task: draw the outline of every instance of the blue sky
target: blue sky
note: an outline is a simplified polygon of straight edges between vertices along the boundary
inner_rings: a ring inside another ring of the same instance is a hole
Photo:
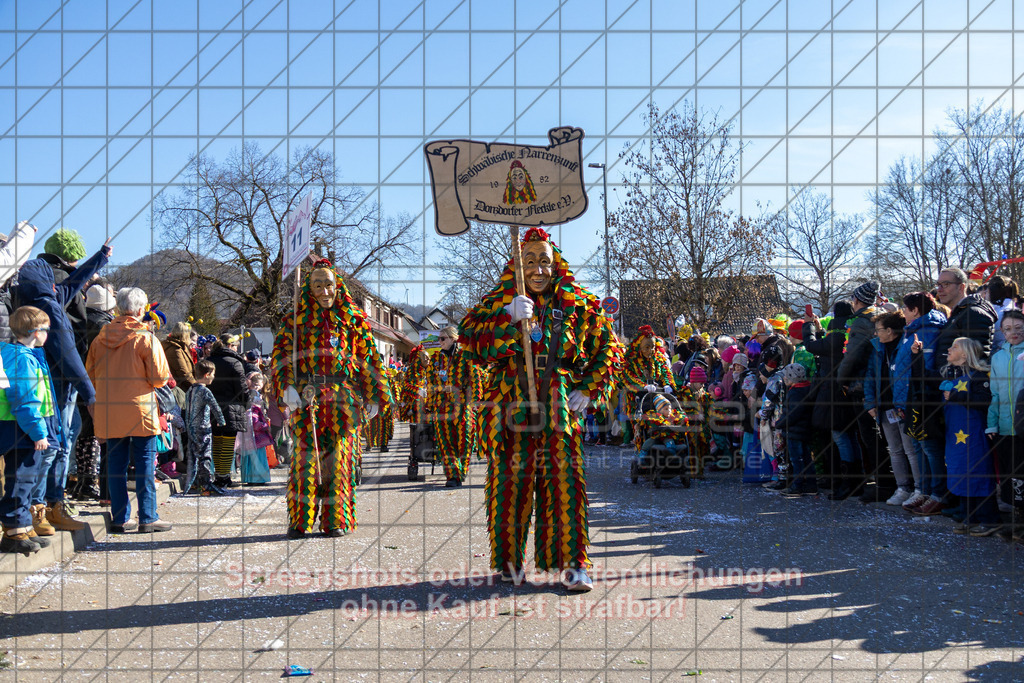
[[[154,249],[160,240],[149,228],[153,196],[178,183],[190,152],[202,150],[220,159],[247,138],[282,154],[306,145],[325,145],[337,154],[344,181],[360,185],[388,212],[418,215],[429,262],[436,258],[426,167],[421,150],[425,140],[454,137],[542,144],[550,126],[572,125],[584,128],[586,161],[608,163],[610,189],[619,177],[618,153],[644,138],[640,114],[651,99],[664,109],[685,100],[735,122],[734,134],[747,145],[734,205],[754,213],[757,203],[781,206],[790,186],[811,182],[833,196],[839,211],[871,213],[866,196],[900,154],[928,154],[931,134],[951,107],[963,108],[979,100],[1017,109],[1015,82],[1024,70],[1013,27],[1024,6],[1007,0],[961,2],[880,0],[820,1],[777,0],[580,0],[552,1],[412,0],[201,0],[5,0],[0,9],[0,226],[29,218],[45,232],[64,225],[78,229],[93,247],[115,234],[115,262],[128,262]],[[578,264],[601,245],[601,171],[585,168],[592,208],[580,219],[554,232],[570,260]],[[437,291],[430,268],[409,271],[411,302],[432,301]],[[404,299],[405,287],[391,287],[393,299]]]

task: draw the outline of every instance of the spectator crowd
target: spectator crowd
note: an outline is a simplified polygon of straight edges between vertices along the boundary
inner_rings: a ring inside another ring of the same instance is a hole
[[[884,297],[877,282],[864,282],[834,305],[829,315],[819,318],[808,308],[803,318],[758,319],[749,335],[736,338],[722,335],[715,339],[684,331],[673,350],[661,344],[665,364],[671,364],[675,385],[646,389],[678,395],[687,423],[697,422],[705,433],[709,421],[715,426],[713,439],[696,440],[700,471],[709,464],[727,470],[742,461],[745,482],[763,482],[765,487],[791,498],[826,494],[833,500],[878,501],[920,516],[946,515],[956,521],[955,533],[1021,541],[1024,494],[1024,314],[1017,283],[998,274],[985,283],[970,280],[963,270],[953,267],[942,270],[932,290],[912,292],[894,301]],[[633,419],[642,419],[625,393],[616,410],[625,446]],[[689,388],[695,384],[700,395],[712,394],[713,404],[692,400]],[[599,444],[607,438],[607,430],[593,429],[592,438]]]
[[[143,290],[132,286],[117,290],[99,273],[108,262],[112,248],[106,243],[89,258],[80,234],[63,228],[50,235],[38,256],[30,259],[37,229],[23,221],[10,236],[3,236],[0,257],[0,448],[3,473],[0,518],[3,528],[0,551],[30,554],[49,545],[56,531],[82,529],[71,500],[94,500],[110,505],[113,531],[160,532],[172,527],[157,514],[156,487],[169,477],[185,476],[191,493],[221,496],[239,465],[243,483],[257,485],[269,482],[270,423],[261,406],[264,381],[259,353],[238,354],[239,335],[200,337],[187,322],[177,322],[161,342],[156,335],[167,324],[164,315]],[[127,491],[131,476],[138,501],[137,519],[133,516]],[[178,462],[187,462],[187,472],[177,471]]]
[[[730,470],[742,463],[743,478],[791,498],[826,494],[833,500],[878,501],[920,516],[946,515],[956,521],[955,533],[1021,540],[1024,503],[1024,302],[1013,279],[998,275],[981,284],[952,266],[941,271],[932,289],[888,300],[876,282],[863,282],[820,318],[808,308],[802,318],[759,318],[748,336],[711,338],[684,327],[672,348],[645,325],[630,345],[617,376],[618,399],[587,411],[586,433],[598,444],[613,438],[645,449],[640,433],[643,405],[662,426],[688,429],[689,476],[702,477],[707,466]],[[171,528],[157,513],[156,490],[162,479],[183,477],[186,493],[218,496],[237,483],[268,484],[285,416],[266,399],[263,361],[257,351],[241,354],[238,335],[200,336],[187,321],[170,324],[141,288],[116,288],[100,274],[112,252],[108,243],[89,256],[81,237],[71,229],[56,230],[33,259],[36,228],[22,222],[0,247],[0,426],[2,551],[29,554],[47,546],[56,531],[81,529],[72,501],[93,500],[110,504],[114,531],[159,532]],[[129,478],[134,482],[138,511],[133,516],[128,493]]]

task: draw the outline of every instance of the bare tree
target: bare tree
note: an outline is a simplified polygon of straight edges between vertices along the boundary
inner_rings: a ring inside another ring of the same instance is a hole
[[[962,192],[956,180],[957,174],[949,156],[941,153],[931,158],[925,171],[917,158],[901,157],[890,168],[885,184],[870,195],[876,208],[877,226],[870,245],[871,253],[870,261],[885,289],[888,283],[889,291],[912,289],[930,289],[940,269],[948,265],[964,267],[977,255],[976,240],[972,234]]]
[[[725,206],[734,185],[740,150],[731,140],[730,126],[720,123],[716,115],[698,112],[686,103],[682,111],[661,112],[653,104],[643,118],[651,131],[647,145],[623,153],[625,201],[609,218],[614,233],[611,246],[611,265],[618,279],[641,279],[659,283],[657,318],[683,313],[689,321],[702,325],[711,317],[728,317],[730,308],[737,304],[744,276],[763,271],[773,255],[767,235],[768,217],[741,217]],[[736,286],[723,287],[723,281]]]
[[[282,284],[282,236],[284,219],[309,191],[313,193],[311,238],[335,254],[335,263],[352,278],[374,267],[415,258],[417,243],[410,216],[384,217],[379,206],[367,201],[361,188],[340,184],[333,155],[320,149],[298,150],[288,164],[275,155],[264,155],[255,144],[246,144],[219,163],[205,155],[193,157],[188,168],[188,182],[158,199],[155,220],[162,231],[162,243],[176,251],[187,265],[188,280],[181,285],[188,288],[195,279],[206,281],[238,304],[230,321],[274,326],[286,307],[290,288]],[[242,282],[223,276],[224,266],[243,275]],[[221,265],[220,271],[209,268],[209,258]]]
[[[797,307],[806,302],[815,302],[821,311],[827,311],[840,296],[849,291],[851,285],[860,275],[858,261],[862,258],[858,236],[861,232],[862,222],[859,216],[837,216],[828,195],[812,188],[793,188],[793,197],[786,209],[778,214],[772,235],[777,257],[771,269],[779,279],[783,297],[790,306]],[[780,263],[778,259],[784,259],[789,263]]]
[[[981,103],[970,110],[952,110],[948,113],[950,124],[948,132],[939,131],[940,153],[948,157],[948,164],[959,177],[958,189],[964,209],[974,230],[973,237],[979,248],[978,259],[990,260],[999,258],[1003,255],[1024,255],[1024,124],[1015,112],[997,107],[986,110]]]
[[[460,235],[435,239],[435,247],[441,254],[437,267],[440,277],[445,283],[442,299],[452,310],[453,316],[459,308],[464,311],[479,302],[480,298],[494,287],[511,257],[511,241],[508,229],[502,226],[474,223],[470,230]]]

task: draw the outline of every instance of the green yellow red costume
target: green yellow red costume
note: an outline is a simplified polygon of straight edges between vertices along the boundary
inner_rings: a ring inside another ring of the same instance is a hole
[[[303,397],[302,406],[290,412],[289,425],[293,440],[287,497],[290,529],[309,532],[320,512],[320,530],[351,532],[356,526],[354,466],[361,452],[360,426],[365,408],[372,404],[382,408],[391,400],[380,359],[367,321],[360,307],[353,302],[342,279],[327,260],[315,264],[333,273],[338,288],[333,305],[326,311],[311,293],[309,275],[301,288],[297,309],[286,316],[276,337],[271,362],[271,393],[282,404],[287,388],[294,387]],[[296,353],[296,368],[292,364],[293,348]]]
[[[394,433],[394,404],[389,401],[379,413],[365,423],[363,427],[368,449],[376,449],[387,450]],[[393,377],[396,371],[392,369],[386,370],[388,388],[396,403],[398,400]]]
[[[714,414],[712,409],[714,402],[713,396],[707,391],[702,389],[699,394],[688,386],[679,392],[677,397],[683,410],[687,415],[691,429],[687,431],[691,457],[689,460],[692,476],[702,476],[706,460],[710,455],[710,447],[713,440],[712,419],[719,416]]]
[[[578,284],[554,243],[551,285],[543,294],[532,294],[539,340],[530,342],[537,361],[534,371],[541,411],[538,428],[528,425],[528,395],[520,332],[505,308],[516,296],[514,269],[510,260],[495,288],[461,321],[460,341],[466,354],[476,363],[491,366],[481,414],[490,453],[486,491],[492,568],[503,570],[522,568],[531,516],[535,509],[535,552],[537,569],[548,570],[589,567],[588,508],[583,457],[581,418],[569,412],[566,401],[572,390],[579,390],[593,401],[606,400],[623,351],[596,297]],[[526,233],[524,244],[532,240],[550,241],[545,231],[533,228]]]
[[[472,363],[462,349],[455,344],[448,350],[440,349],[431,355],[427,373],[426,413],[435,425],[435,448],[440,454],[446,478],[464,481],[476,434],[475,395],[474,375]]]
[[[420,389],[425,387],[430,360],[422,344],[416,346],[411,350],[409,360],[405,367],[401,377],[401,400],[399,404],[399,420],[415,424],[420,422],[421,403],[420,398]]]
[[[638,328],[638,333],[626,349],[620,383],[626,391],[626,401],[629,415],[634,415],[638,407],[637,399],[647,385],[655,385],[660,392],[665,386],[670,386],[676,393],[679,388],[676,378],[672,372],[667,358],[660,350],[658,344],[659,340],[650,326],[645,325]],[[641,445],[640,431],[631,419],[634,442],[638,451]],[[654,343],[653,351],[650,357],[645,357],[641,349],[646,339]]]
[[[631,392],[636,393],[646,385],[653,384],[660,389],[665,386],[671,386],[674,392],[679,389],[676,379],[672,372],[667,358],[659,349],[658,345],[659,339],[655,336],[652,327],[644,325],[640,327],[637,335],[626,349],[621,376],[621,381]],[[642,354],[641,345],[646,338],[652,339],[655,345],[653,354],[648,358]]]

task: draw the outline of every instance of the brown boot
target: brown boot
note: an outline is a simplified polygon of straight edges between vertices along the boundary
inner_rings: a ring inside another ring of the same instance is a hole
[[[4,528],[2,536],[0,539],[0,553],[19,553],[23,554],[27,557],[31,554],[39,551],[40,547],[35,541],[28,536],[29,527],[23,528]]]
[[[35,533],[41,537],[55,535],[55,528],[47,521],[46,516],[47,508],[45,504],[41,503],[31,506],[31,512],[33,520],[33,525]]]
[[[27,536],[34,542],[40,546],[40,548],[48,548],[51,544],[51,540],[38,535],[34,529],[29,527],[27,532]]]
[[[52,507],[46,508],[46,518],[56,530],[73,531],[84,529],[86,524],[71,517],[66,513],[64,502],[58,502]]]

